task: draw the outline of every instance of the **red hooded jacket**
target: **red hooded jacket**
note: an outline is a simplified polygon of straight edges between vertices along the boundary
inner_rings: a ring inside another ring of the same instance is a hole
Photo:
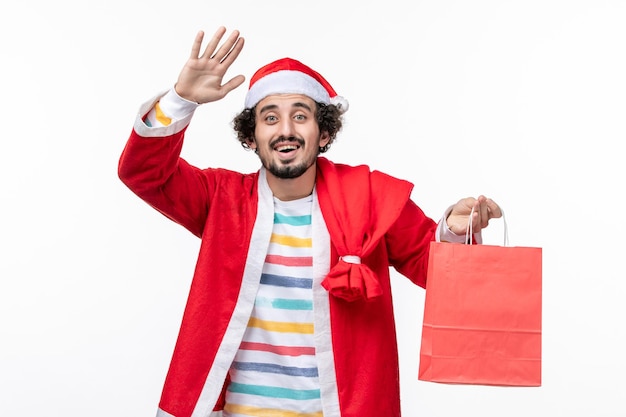
[[[429,244],[435,235],[436,225],[410,198],[412,184],[362,166],[339,165],[320,157],[318,161],[313,213],[314,243],[314,300],[316,343],[324,417],[400,417],[398,358],[389,270],[390,265],[421,287],[425,287]],[[273,198],[262,169],[254,173],[244,174],[222,169],[200,169],[189,164],[180,157],[185,128],[159,129],[160,137],[141,123],[136,123],[119,161],[119,175],[122,181],[143,200],[202,239],[199,255],[180,330],[164,386],[157,417],[205,417],[223,407],[223,393],[228,380],[228,370],[238,348],[251,312],[273,224]]]

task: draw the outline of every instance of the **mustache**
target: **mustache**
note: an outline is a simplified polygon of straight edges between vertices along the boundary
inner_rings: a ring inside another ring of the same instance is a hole
[[[300,146],[304,146],[304,140],[300,138],[293,136],[285,137],[287,136],[281,136],[270,142],[270,147],[274,148],[275,147],[279,144],[285,142],[295,142],[299,144]]]

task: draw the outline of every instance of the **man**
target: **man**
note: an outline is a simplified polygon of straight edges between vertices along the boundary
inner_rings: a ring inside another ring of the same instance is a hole
[[[425,288],[429,243],[433,240],[465,242],[469,218],[477,238],[490,219],[502,216],[498,204],[484,197],[462,199],[452,206],[438,225],[410,200],[412,184],[366,168],[335,164],[320,156],[333,143],[348,105],[321,75],[298,61],[285,57],[258,70],[250,81],[244,109],[233,121],[241,144],[257,153],[263,167],[250,175],[217,168],[200,169],[179,158],[184,134],[197,105],[219,100],[245,81],[241,74],[224,83],[222,79],[245,45],[236,30],[219,46],[226,30],[221,26],[201,53],[203,33],[198,32],[189,58],[172,90],[143,105],[120,160],[119,175],[123,182],[143,200],[202,239],[201,247],[187,304],[159,406],[158,416],[252,416],[361,417],[400,416],[397,349],[389,277],[390,265],[417,284]]]

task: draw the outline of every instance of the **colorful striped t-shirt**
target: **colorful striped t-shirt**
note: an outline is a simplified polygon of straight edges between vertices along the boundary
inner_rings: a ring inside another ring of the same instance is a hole
[[[312,233],[311,218],[312,196],[302,199],[285,202],[274,199],[275,210],[273,231],[262,273],[260,285],[251,316],[240,347],[230,370],[231,381],[227,389],[224,416],[233,417],[265,416],[270,417],[322,417],[318,371],[313,338],[312,265]]]

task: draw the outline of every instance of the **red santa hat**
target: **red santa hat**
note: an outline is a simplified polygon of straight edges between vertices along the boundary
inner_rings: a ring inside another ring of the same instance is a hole
[[[289,58],[282,58],[266,65],[261,68],[252,76],[245,100],[245,108],[251,108],[264,98],[273,94],[304,94],[317,102],[336,105],[342,114],[348,110],[348,101],[337,94],[330,84],[317,72],[299,61]]]

